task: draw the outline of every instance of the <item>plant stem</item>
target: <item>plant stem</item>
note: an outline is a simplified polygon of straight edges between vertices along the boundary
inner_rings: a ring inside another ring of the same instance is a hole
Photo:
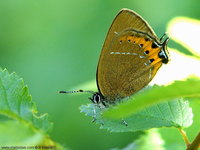
[[[193,141],[187,148],[187,150],[198,150],[198,149],[200,145],[200,132],[199,132],[195,139]]]
[[[179,128],[179,132],[180,132],[185,142],[187,147],[191,146],[190,145],[190,142],[189,141],[185,131],[183,129]]]

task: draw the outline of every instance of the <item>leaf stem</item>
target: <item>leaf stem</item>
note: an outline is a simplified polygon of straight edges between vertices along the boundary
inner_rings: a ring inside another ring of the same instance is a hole
[[[179,128],[179,131],[183,138],[185,142],[187,147],[191,146],[190,145],[190,143],[187,136],[185,131],[183,129]]]
[[[199,132],[195,139],[193,141],[187,148],[187,150],[198,150],[198,149],[200,145],[200,132]]]

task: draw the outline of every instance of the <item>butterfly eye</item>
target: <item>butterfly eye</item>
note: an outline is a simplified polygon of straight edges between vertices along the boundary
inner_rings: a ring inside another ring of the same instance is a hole
[[[98,104],[101,102],[101,96],[97,93],[95,93],[92,98],[93,99],[91,99],[93,103]]]

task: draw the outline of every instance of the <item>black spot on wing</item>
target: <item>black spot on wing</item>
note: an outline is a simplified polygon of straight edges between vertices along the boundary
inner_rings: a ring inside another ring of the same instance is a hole
[[[153,48],[158,48],[159,47],[154,41],[151,46]]]

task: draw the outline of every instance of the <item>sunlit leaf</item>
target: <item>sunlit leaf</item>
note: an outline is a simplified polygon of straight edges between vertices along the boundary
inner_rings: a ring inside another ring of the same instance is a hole
[[[121,104],[110,109],[104,113],[104,116],[107,117],[118,118],[122,118],[128,116],[137,112],[147,107],[157,103],[164,102],[168,100],[171,100],[182,97],[200,97],[200,79],[198,78],[189,78],[184,81],[176,81],[171,84],[167,86],[155,86],[153,87],[149,90],[145,90],[145,92],[141,92],[137,94],[132,97],[127,101]]]
[[[149,131],[145,134],[140,136],[137,140],[131,143],[127,146],[126,147],[121,149],[122,148],[114,148],[110,150],[165,150],[164,146],[164,142],[161,137],[159,133],[155,130],[151,130]]]
[[[198,38],[200,34],[200,21],[198,20],[185,17],[177,17],[175,18],[169,22],[167,31],[168,31],[171,38],[179,43],[185,47],[191,52],[199,58],[200,58],[200,53],[199,38]]]

